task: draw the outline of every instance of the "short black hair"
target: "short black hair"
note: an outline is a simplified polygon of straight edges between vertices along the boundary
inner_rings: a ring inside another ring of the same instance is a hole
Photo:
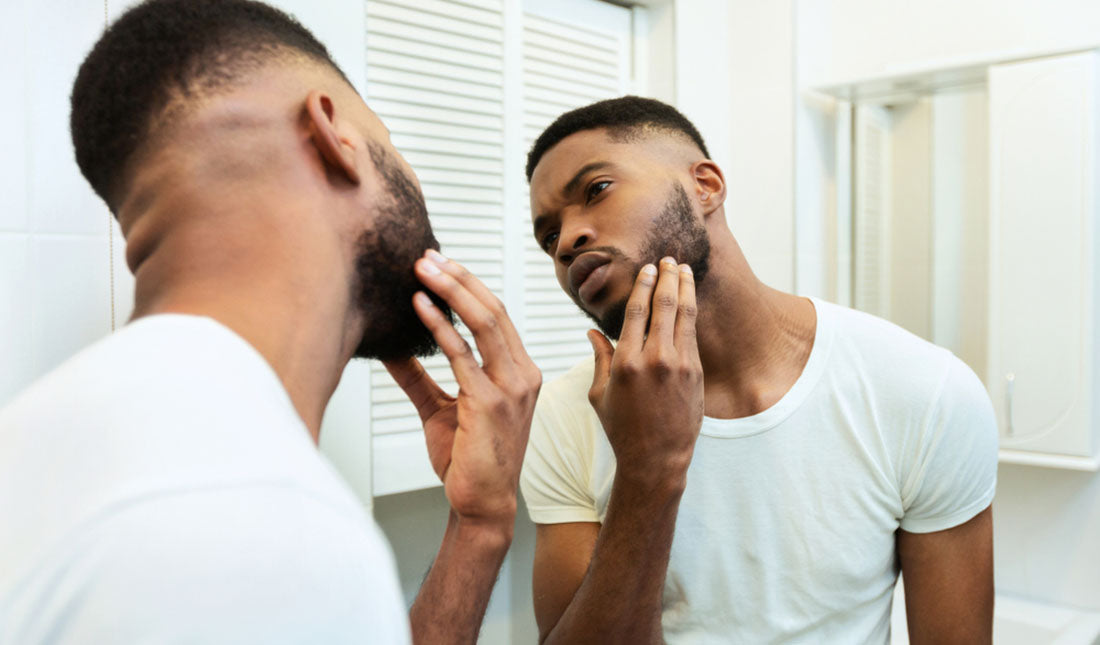
[[[526,168],[526,181],[530,182],[534,170],[543,155],[552,147],[567,137],[578,132],[603,128],[608,129],[614,138],[626,140],[649,129],[679,133],[691,139],[699,148],[705,157],[710,157],[702,137],[694,125],[682,114],[673,107],[655,99],[627,95],[622,97],[600,101],[562,114],[540,134],[528,154]]]
[[[249,0],[149,0],[127,11],[104,32],[80,67],[72,90],[70,125],[77,164],[97,194],[115,211],[114,199],[129,160],[151,131],[154,120],[162,117],[175,101],[231,87],[248,73],[256,70],[276,56],[307,58],[327,66],[347,80],[326,49],[307,29],[286,13],[262,3]]]

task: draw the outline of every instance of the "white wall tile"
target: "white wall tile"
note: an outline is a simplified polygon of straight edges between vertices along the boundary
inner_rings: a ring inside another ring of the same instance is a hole
[[[28,220],[26,212],[26,195],[27,189],[25,131],[26,113],[25,98],[26,62],[24,21],[25,7],[23,2],[0,2],[0,78],[4,79],[0,87],[0,148],[4,153],[0,159],[0,231],[26,231]]]
[[[109,22],[113,22],[119,18],[121,14],[130,8],[141,3],[142,0],[107,0]]]
[[[726,115],[729,126],[729,162],[722,166],[727,184],[725,210],[727,222],[757,276],[768,285],[787,292],[794,289],[794,141],[793,32],[793,1],[763,3],[743,1],[730,4],[726,26],[729,39],[729,74],[730,90],[726,104],[718,103],[712,108]],[[703,64],[700,72],[705,79],[709,67]]]
[[[320,439],[320,447],[344,477],[363,503],[369,507],[372,503],[372,489],[371,454],[372,442],[369,423],[370,415],[370,365],[367,361],[356,360],[348,364],[344,371],[340,383],[327,407],[322,424]]]
[[[30,305],[32,294],[35,290],[29,267],[29,235],[0,233],[0,408],[28,384],[34,371],[32,363]]]
[[[27,37],[27,119],[30,225],[32,232],[63,233],[101,233],[106,231],[106,209],[80,173],[75,161],[69,130],[69,97],[78,67],[102,31],[104,22],[104,6],[101,0],[41,0],[26,4],[28,13],[25,25]]]
[[[34,281],[31,300],[33,328],[32,341],[35,376],[46,373],[87,345],[109,333],[109,257],[106,234],[89,236],[40,235],[31,237],[31,275]]]
[[[310,0],[268,0],[271,4],[292,15],[313,34],[328,50],[333,59],[341,68],[360,94],[365,94],[366,64],[366,3],[361,0],[328,0],[321,2]]]
[[[113,258],[113,289],[114,323],[115,329],[124,325],[129,319],[133,311],[135,280],[126,263],[125,256],[126,243],[117,222],[112,220],[111,226],[113,247],[111,251]]]

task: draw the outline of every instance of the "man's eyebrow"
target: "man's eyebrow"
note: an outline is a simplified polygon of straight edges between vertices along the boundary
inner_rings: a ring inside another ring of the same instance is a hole
[[[537,239],[539,231],[546,225],[546,223],[552,216],[548,214],[540,214],[534,218],[533,223],[533,234]]]
[[[562,191],[563,196],[568,196],[575,190],[583,178],[586,174],[595,170],[599,170],[613,165],[611,162],[603,161],[588,163],[580,169],[565,185]]]

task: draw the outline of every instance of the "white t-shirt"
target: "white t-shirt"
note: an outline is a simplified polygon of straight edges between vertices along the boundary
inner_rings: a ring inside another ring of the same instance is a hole
[[[997,434],[990,400],[977,376],[956,357],[884,320],[814,299],[818,323],[812,351],[799,379],[775,405],[757,415],[735,419],[704,418],[679,509],[663,596],[663,629],[667,643],[888,643],[892,595],[898,572],[895,545],[896,529],[919,533],[946,529],[965,522],[990,505],[994,495],[997,463]],[[594,368],[590,359],[543,388],[536,410],[522,478],[522,492],[535,523],[602,522],[606,516],[615,468],[614,455],[587,397]]]
[[[380,531],[329,463],[318,452],[275,372],[247,342],[212,319],[174,314],[143,318],[88,348],[33,385],[0,413],[0,644],[139,643],[407,643],[411,639],[391,553]]]

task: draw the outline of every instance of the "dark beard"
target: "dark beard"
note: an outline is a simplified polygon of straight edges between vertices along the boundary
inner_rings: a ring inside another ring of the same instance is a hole
[[[682,264],[687,264],[691,267],[697,289],[707,274],[710,250],[709,239],[705,227],[695,219],[690,200],[682,185],[676,183],[660,214],[653,221],[642,249],[639,260],[633,261],[632,275],[636,277],[644,265],[650,263],[656,265],[662,257],[671,256]],[[606,336],[616,340],[621,336],[629,296],[611,305],[600,317],[584,310]]]
[[[356,265],[358,283],[356,296],[366,320],[366,327],[354,356],[360,358],[375,358],[386,361],[428,356],[438,352],[439,348],[429,330],[423,325],[412,306],[412,297],[418,289],[424,291],[453,324],[454,318],[449,306],[420,283],[414,272],[413,265],[428,248],[439,250],[439,245],[431,229],[423,196],[413,183],[380,145],[370,143],[369,148],[370,156],[386,185],[388,197],[376,207],[375,225],[359,238]]]

